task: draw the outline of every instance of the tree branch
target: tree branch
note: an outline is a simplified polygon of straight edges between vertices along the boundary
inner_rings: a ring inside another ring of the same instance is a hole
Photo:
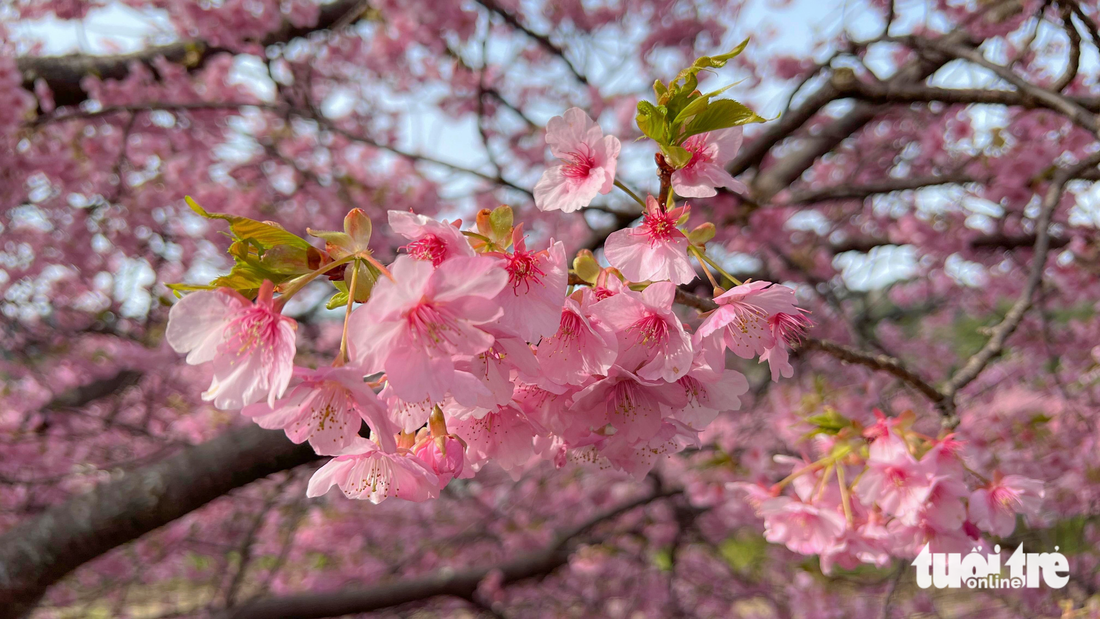
[[[598,514],[577,526],[557,534],[554,541],[545,548],[496,565],[477,567],[459,571],[445,568],[431,575],[368,588],[322,593],[305,593],[261,600],[245,604],[227,612],[223,619],[316,619],[369,612],[440,596],[450,596],[472,599],[480,582],[493,571],[499,571],[503,574],[502,585],[549,574],[567,562],[573,546],[578,539],[600,524],[614,519],[632,510],[660,499],[680,494],[679,490],[659,491]]]
[[[849,199],[864,199],[871,196],[940,185],[974,183],[973,177],[960,173],[920,177],[888,178],[861,185],[844,185],[796,191],[792,191],[790,197],[782,204],[789,205],[810,204],[823,201]]]
[[[908,384],[924,395],[934,404],[939,405],[944,399],[944,395],[921,376],[907,367],[899,360],[884,354],[875,354],[863,352],[851,347],[813,338],[803,338],[800,349],[821,351],[845,362],[859,364],[874,370],[888,373]]]
[[[587,78],[566,55],[564,49],[550,40],[548,36],[533,31],[522,23],[517,16],[501,6],[494,0],[475,0],[478,4],[502,18],[505,23],[535,41],[549,53],[558,57],[564,62],[570,71],[582,85],[589,86]]]
[[[30,612],[49,586],[86,562],[174,520],[239,487],[271,474],[315,460],[317,456],[308,445],[294,445],[280,432],[272,432],[249,424],[202,444],[188,448],[155,464],[127,473],[120,479],[103,484],[91,491],[52,508],[31,520],[23,521],[0,536],[0,619],[20,617]]]
[[[1066,184],[1084,170],[1096,167],[1100,162],[1100,151],[1075,165],[1057,170],[1042,202],[1040,213],[1036,221],[1036,234],[1032,267],[1022,293],[1001,322],[990,330],[991,335],[985,345],[964,364],[944,385],[943,392],[951,402],[958,391],[977,378],[992,359],[1002,353],[1007,339],[1017,328],[1031,305],[1041,282],[1050,246],[1050,226],[1053,214],[1061,200]]]
[[[217,53],[232,53],[234,51],[211,46],[202,41],[188,40],[161,46],[154,46],[129,54],[102,56],[75,54],[60,56],[26,56],[17,59],[17,66],[22,75],[22,87],[33,91],[35,81],[42,78],[52,91],[57,106],[77,105],[89,96],[80,83],[85,76],[94,76],[104,79],[124,79],[134,62],[152,68],[155,60],[160,57],[193,70],[200,68]],[[337,0],[321,6],[317,22],[312,26],[296,27],[285,21],[281,28],[268,34],[257,43],[266,46],[287,42],[317,31],[325,30],[349,23],[363,11],[362,0]]]

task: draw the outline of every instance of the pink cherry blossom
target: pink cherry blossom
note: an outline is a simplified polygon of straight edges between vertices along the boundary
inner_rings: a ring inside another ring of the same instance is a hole
[[[403,400],[395,395],[391,384],[387,383],[379,393],[379,398],[386,403],[388,417],[398,429],[408,433],[414,433],[427,422],[434,403],[430,398],[426,397],[422,400],[410,402]]]
[[[617,433],[600,442],[598,454],[617,469],[625,471],[637,479],[643,479],[660,460],[668,458],[682,451],[687,447],[699,445],[698,433],[675,420],[664,419],[655,434],[649,438],[632,440],[626,433]]]
[[[768,318],[768,323],[775,341],[775,345],[765,351],[760,357],[761,362],[768,361],[772,379],[776,383],[780,377],[789,378],[793,377],[794,371],[789,361],[789,347],[799,342],[803,333],[808,329],[811,324],[801,311],[795,314],[790,314],[783,312],[776,313]]]
[[[474,256],[475,252],[458,228],[445,221],[439,221],[413,212],[390,210],[388,214],[389,225],[393,231],[412,241],[402,248],[412,257],[430,262],[434,266],[438,266],[447,259],[459,256]]]
[[[497,261],[481,257],[458,257],[445,261],[437,268],[407,256],[400,256],[390,268],[397,282],[382,278],[376,285],[368,302],[354,311],[351,319],[349,340],[354,354],[367,372],[384,371],[395,396],[407,402],[417,402],[430,398],[434,403],[442,400],[454,381],[454,354],[477,355],[493,345],[494,338],[476,326],[498,319],[501,314],[500,306],[494,299],[507,283],[508,276]]]
[[[691,153],[691,159],[684,167],[674,171],[671,176],[672,188],[678,195],[687,198],[703,198],[716,196],[716,188],[722,187],[744,195],[747,191],[746,186],[740,181],[732,177],[726,170],[726,166],[736,155],[742,143],[743,131],[741,127],[731,127],[689,137],[682,146]]]
[[[960,529],[966,519],[966,508],[962,500],[966,495],[967,490],[966,486],[959,478],[946,475],[934,477],[923,511],[922,518],[930,525],[944,531],[951,531]],[[928,458],[927,453],[922,462]]]
[[[483,329],[494,337],[494,342],[488,349],[476,355],[455,357],[455,366],[458,371],[452,391],[455,400],[464,406],[490,408],[511,403],[517,379],[536,380],[540,373],[538,361],[528,342],[498,328],[500,324],[484,325]]]
[[[822,509],[814,505],[797,501],[785,496],[781,496],[763,501],[757,511],[764,519],[765,537],[769,542],[785,544],[792,551],[802,554],[818,554],[830,547],[845,530],[845,522],[843,516],[830,509]]]
[[[619,354],[616,363],[645,379],[673,382],[686,374],[691,367],[693,356],[691,340],[673,309],[676,286],[669,282],[655,282],[639,293],[627,289],[593,305],[593,311],[616,332]]]
[[[696,273],[688,257],[687,250],[689,243],[687,236],[676,226],[685,206],[665,212],[653,196],[647,196],[645,213],[641,226],[618,230],[609,235],[604,245],[604,252],[611,265],[619,270],[627,279],[635,282],[668,280],[675,284],[686,284],[695,279]]]
[[[793,317],[802,315],[802,311],[795,304],[795,291],[782,285],[761,281],[749,281],[718,296],[715,300],[719,307],[708,315],[695,334],[697,345],[703,338],[715,338],[720,345],[718,349],[727,348],[742,358],[749,359],[777,346],[776,337],[770,322],[772,316],[783,312]]]
[[[1044,495],[1043,485],[1041,481],[1017,475],[1008,475],[982,488],[974,490],[970,495],[968,503],[969,518],[977,527],[999,537],[1005,537],[1012,533],[1016,525],[1016,515],[1035,516],[1041,506]]]
[[[397,447],[393,436],[400,430],[390,419],[384,406],[363,381],[363,376],[351,367],[313,369],[297,368],[294,375],[300,382],[273,405],[261,402],[247,406],[241,411],[243,415],[250,417],[263,428],[284,430],[291,441],[301,443],[307,440],[317,453],[323,455],[334,455],[356,440],[362,422],[366,422],[385,451],[393,451]]]
[[[310,479],[307,490],[307,497],[323,496],[334,484],[338,486],[348,499],[365,499],[377,504],[390,497],[419,502],[438,497],[440,486],[438,477],[417,457],[403,454],[382,451],[373,441],[359,438],[318,470]]]
[[[700,430],[710,425],[720,413],[740,409],[741,404],[740,397],[749,391],[749,385],[745,376],[737,371],[711,367],[708,361],[709,353],[701,350],[696,352],[691,369],[686,375],[679,378],[677,382],[684,390],[688,402],[683,408],[671,412],[672,416],[691,427]]]
[[[614,332],[606,325],[585,315],[581,305],[572,298],[567,298],[561,311],[558,331],[554,335],[543,340],[538,347],[537,355],[543,374],[549,379],[560,384],[581,384],[593,375],[604,375],[614,362],[617,354],[616,338]],[[583,306],[587,309],[589,302],[587,298],[582,300]]]
[[[687,404],[687,399],[682,388],[678,384],[659,381],[647,381],[616,365],[609,369],[606,377],[590,385],[575,396],[573,409],[587,418],[594,428],[609,423],[629,441],[652,439],[660,429],[663,417],[662,404],[677,410]]]
[[[922,506],[932,490],[932,479],[926,466],[914,459],[904,441],[895,435],[889,435],[872,442],[866,470],[856,488],[860,500],[868,507],[876,505],[885,512],[909,524],[915,523]]]
[[[536,207],[543,211],[559,210],[569,213],[589,205],[598,193],[607,194],[613,189],[617,160],[621,146],[618,138],[610,135],[604,136],[599,126],[581,109],[574,107],[566,111],[563,116],[554,116],[547,124],[546,140],[553,155],[565,163],[546,169],[533,190]]]
[[[515,407],[508,406],[492,409],[474,409],[461,411],[448,421],[451,431],[465,441],[468,447],[467,452],[476,461],[479,468],[485,461],[492,460],[515,477],[519,474],[518,468],[528,462],[534,454],[533,440],[538,431],[528,418]]]
[[[562,243],[551,240],[548,250],[528,251],[521,227],[517,227],[512,253],[498,253],[493,255],[500,257],[509,276],[509,283],[497,297],[504,313],[496,324],[502,329],[512,331],[525,341],[536,343],[542,338],[551,336],[558,328],[566,292],[568,277],[564,247]]]
[[[170,309],[166,338],[176,352],[187,353],[187,363],[195,365],[213,361],[213,378],[209,387],[202,397],[222,409],[234,409],[266,399],[270,406],[284,394],[292,375],[295,352],[295,320],[281,315],[274,302],[272,283],[265,280],[254,303],[232,290],[197,291],[186,295]]]

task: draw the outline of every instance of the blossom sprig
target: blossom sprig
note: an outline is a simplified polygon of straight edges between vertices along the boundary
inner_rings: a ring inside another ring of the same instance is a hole
[[[866,427],[832,409],[805,419],[813,428],[805,437],[814,440],[822,455],[813,461],[777,455],[776,461],[793,467],[790,475],[772,485],[732,483],[731,488],[741,490],[763,520],[766,539],[804,555],[819,555],[823,572],[830,573],[836,566],[850,570],[863,563],[884,566],[894,557],[913,558],[927,544],[933,552],[965,552],[982,543],[982,534],[1004,537],[1015,531],[1017,516],[1036,517],[1045,493],[1041,481],[996,471],[989,478],[974,472],[965,462],[965,445],[952,433],[933,438],[913,430],[914,416],[909,412],[892,419],[875,409],[876,422]]]
[[[602,267],[591,252],[581,251],[569,265],[562,241],[532,242],[509,206],[478,212],[472,228],[410,212],[388,211],[388,231],[406,241],[389,264],[378,262],[370,245],[374,224],[359,208],[347,213],[342,231],[307,231],[325,243],[322,249],[276,224],[208,212],[189,200],[198,215],[230,222],[234,269],[205,286],[177,286],[177,292],[191,291],[171,309],[167,341],[193,364],[212,363],[215,375],[206,396],[220,408],[237,409],[265,428],[282,429],[294,443],[308,442],[318,454],[333,457],[310,481],[311,497],[337,485],[346,496],[377,502],[393,496],[414,501],[432,499],[454,478],[471,476],[490,461],[514,474],[540,461],[593,463],[643,477],[658,460],[699,442],[699,434],[721,413],[737,409],[749,383],[741,373],[727,368],[725,352],[769,362],[774,380],[793,374],[786,348],[810,325],[791,288],[765,282],[738,282],[705,253],[716,227],[708,222],[687,230],[691,209],[667,191],[641,199],[615,176],[621,143],[576,107],[547,124],[547,142],[560,163],[548,169],[534,191],[536,207],[571,213],[617,186],[646,207],[640,226],[612,232],[603,248],[610,267]],[[295,366],[295,320],[281,314],[284,302],[313,281],[327,281],[336,288],[328,307],[345,307],[341,344],[330,368]],[[675,127],[699,128],[699,117],[721,103],[691,89],[698,71],[723,64],[732,54],[699,61],[683,74],[665,104],[679,110]],[[696,183],[730,186],[730,181],[710,169],[737,150],[721,133],[700,135],[698,156],[680,166],[681,188]],[[684,323],[674,308],[676,287],[696,280],[695,258],[715,288],[717,308],[696,327]],[[736,286],[726,292],[712,275],[712,267]],[[690,146],[687,134],[672,140]]]

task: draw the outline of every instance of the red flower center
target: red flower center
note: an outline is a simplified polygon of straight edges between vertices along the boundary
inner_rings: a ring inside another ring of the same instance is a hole
[[[565,159],[567,163],[563,167],[562,172],[565,177],[572,180],[584,180],[588,178],[591,170],[596,164],[594,156],[586,145],[582,145],[582,150],[574,152],[568,153]]]
[[[532,282],[537,285],[542,283],[541,277],[546,275],[540,268],[541,261],[535,252],[517,252],[506,256],[508,262],[506,266],[514,292],[518,295],[518,288],[522,285],[526,286],[525,292],[529,292]]]
[[[430,261],[434,266],[438,266],[446,257],[447,249],[445,243],[437,236],[430,234],[422,238],[406,245],[402,248],[410,255],[416,259]]]
[[[636,343],[651,346],[663,344],[668,338],[668,324],[663,318],[656,314],[652,313],[647,313],[643,318],[639,320],[630,327],[629,331],[635,334],[636,339]]]

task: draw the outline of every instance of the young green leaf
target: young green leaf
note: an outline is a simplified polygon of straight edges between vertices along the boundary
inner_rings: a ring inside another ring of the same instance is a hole
[[[666,144],[669,139],[667,115],[667,111],[663,106],[659,107],[645,100],[638,102],[637,106],[638,112],[636,118],[637,124],[642,133],[659,144]]]
[[[267,248],[279,245],[288,245],[305,249],[311,247],[308,241],[289,232],[279,226],[269,223],[232,215],[208,212],[187,195],[184,200],[194,212],[207,219],[220,219],[229,222],[231,233],[235,239],[254,241],[259,247]]]
[[[713,102],[691,120],[679,138],[680,143],[688,137],[707,132],[757,122],[765,122],[766,120],[744,105],[736,101],[728,99],[724,99]]]

